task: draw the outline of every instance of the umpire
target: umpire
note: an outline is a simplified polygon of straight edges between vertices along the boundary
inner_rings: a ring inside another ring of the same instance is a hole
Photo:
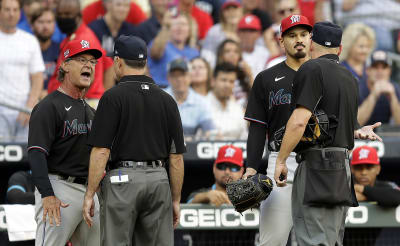
[[[358,85],[356,80],[349,71],[339,64],[339,56],[341,49],[341,43],[342,31],[340,27],[330,22],[319,22],[314,25],[311,46],[311,56],[315,59],[305,62],[298,71],[293,81],[293,102],[296,107],[288,122],[280,151],[277,158],[274,177],[278,186],[284,186],[286,182],[287,170],[286,161],[291,151],[296,147],[298,167],[294,176],[292,195],[292,217],[297,240],[299,245],[342,245],[346,212],[349,206],[358,206],[353,187],[349,164],[349,152],[354,146],[354,137],[374,139],[380,139],[372,130],[381,124],[379,123],[356,130],[360,127],[357,121],[358,102]],[[310,119],[315,117],[321,110],[329,117],[329,124],[319,125],[313,133],[317,136],[322,132],[321,137],[310,144],[302,144],[298,145],[304,133],[312,125],[307,125]]]
[[[83,215],[88,225],[92,226],[93,197],[102,178],[106,164],[108,171],[101,183],[100,194],[100,216],[103,246],[126,245],[163,245],[168,246],[173,245],[173,227],[179,223],[181,191],[184,171],[183,154],[186,151],[181,121],[177,105],[172,97],[158,87],[150,77],[145,76],[147,57],[147,48],[145,42],[139,37],[122,35],[116,40],[113,53],[114,61],[114,69],[119,82],[116,86],[105,92],[99,103],[88,144],[93,146],[90,158],[89,179],[88,187],[85,195]],[[169,159],[170,186],[165,166]]]

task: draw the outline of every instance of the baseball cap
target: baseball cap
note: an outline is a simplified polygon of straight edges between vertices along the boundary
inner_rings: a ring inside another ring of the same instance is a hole
[[[219,149],[217,158],[215,162],[215,164],[222,163],[231,163],[239,166],[242,167],[244,166],[243,159],[242,149],[234,146],[232,145],[226,145],[224,146],[223,146]]]
[[[293,27],[301,25],[308,29],[310,31],[312,30],[312,26],[309,21],[308,18],[302,15],[290,15],[282,20],[281,23],[280,29],[281,35],[289,29]]]
[[[380,163],[377,153],[376,149],[372,147],[366,146],[360,146],[353,150],[352,155],[351,165],[364,164],[372,164],[379,165]]]
[[[94,59],[99,59],[102,55],[102,54],[101,50],[91,46],[91,44],[89,41],[85,40],[76,39],[68,42],[63,50],[63,52],[62,61],[66,61],[65,60],[74,56],[82,53],[87,52],[91,54],[96,58]]]
[[[383,63],[389,66],[393,65],[392,64],[392,61],[389,59],[388,54],[388,53],[382,50],[376,50],[371,54],[370,61],[370,65],[373,65],[377,63]]]
[[[254,15],[250,14],[249,14],[247,15],[246,15],[240,20],[238,25],[238,29],[251,29],[261,31],[261,23],[258,17]]]
[[[228,7],[232,6],[239,7],[241,6],[240,2],[239,2],[235,0],[228,0],[226,1],[225,1],[221,8],[223,10]]]
[[[188,64],[183,58],[179,58],[172,61],[168,64],[168,72],[170,72],[174,70],[180,70],[184,72],[187,72],[188,70]]]
[[[318,44],[327,47],[332,48],[339,47],[341,43],[342,35],[342,31],[341,27],[331,22],[327,21],[322,21],[324,22],[318,22],[314,25],[312,33],[312,40]]]
[[[117,56],[123,58],[123,59],[134,60],[142,61],[147,59],[147,47],[145,42],[139,37],[131,35],[127,36],[128,35],[121,35],[115,40],[113,51],[106,55],[112,57]]]

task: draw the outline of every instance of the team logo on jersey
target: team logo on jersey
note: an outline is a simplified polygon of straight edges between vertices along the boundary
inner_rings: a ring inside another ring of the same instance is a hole
[[[64,127],[62,137],[64,137],[79,134],[85,134],[89,131],[91,131],[92,124],[92,120],[89,121],[89,123],[78,123],[78,119],[75,119],[70,122],[71,121],[67,120],[64,123]]]
[[[68,48],[64,53],[64,57],[67,57],[69,55],[70,51]]]
[[[271,91],[269,95],[269,109],[270,109],[274,106],[276,106],[286,104],[290,104],[291,102],[291,94],[289,93],[284,93],[284,89],[279,89],[275,94],[274,91]]]
[[[89,42],[85,40],[81,40],[80,44],[82,45],[82,49],[87,48],[89,48]]]
[[[291,24],[293,24],[299,22],[300,22],[300,15],[294,15],[289,19],[291,20]]]
[[[233,157],[236,151],[234,148],[229,148],[231,147],[227,148],[225,151],[225,153],[224,157]]]
[[[363,159],[367,159],[370,152],[370,150],[366,149],[361,149],[359,152],[359,160]]]

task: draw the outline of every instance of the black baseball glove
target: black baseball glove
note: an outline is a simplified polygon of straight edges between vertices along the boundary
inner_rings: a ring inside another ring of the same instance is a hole
[[[226,188],[227,194],[234,207],[237,212],[241,213],[246,210],[251,208],[255,208],[259,207],[261,201],[265,200],[269,195],[273,188],[273,183],[271,179],[265,175],[257,174],[253,176],[249,176],[246,180],[242,179],[228,183],[227,182]]]

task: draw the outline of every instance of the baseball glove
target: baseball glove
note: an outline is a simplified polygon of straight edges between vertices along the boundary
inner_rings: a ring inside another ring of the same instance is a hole
[[[228,183],[227,182],[226,188],[227,194],[234,207],[237,212],[241,213],[246,210],[251,208],[255,208],[259,207],[261,201],[265,200],[269,195],[273,188],[273,183],[271,179],[265,175],[257,174],[253,176],[249,176],[246,180],[242,179]]]

